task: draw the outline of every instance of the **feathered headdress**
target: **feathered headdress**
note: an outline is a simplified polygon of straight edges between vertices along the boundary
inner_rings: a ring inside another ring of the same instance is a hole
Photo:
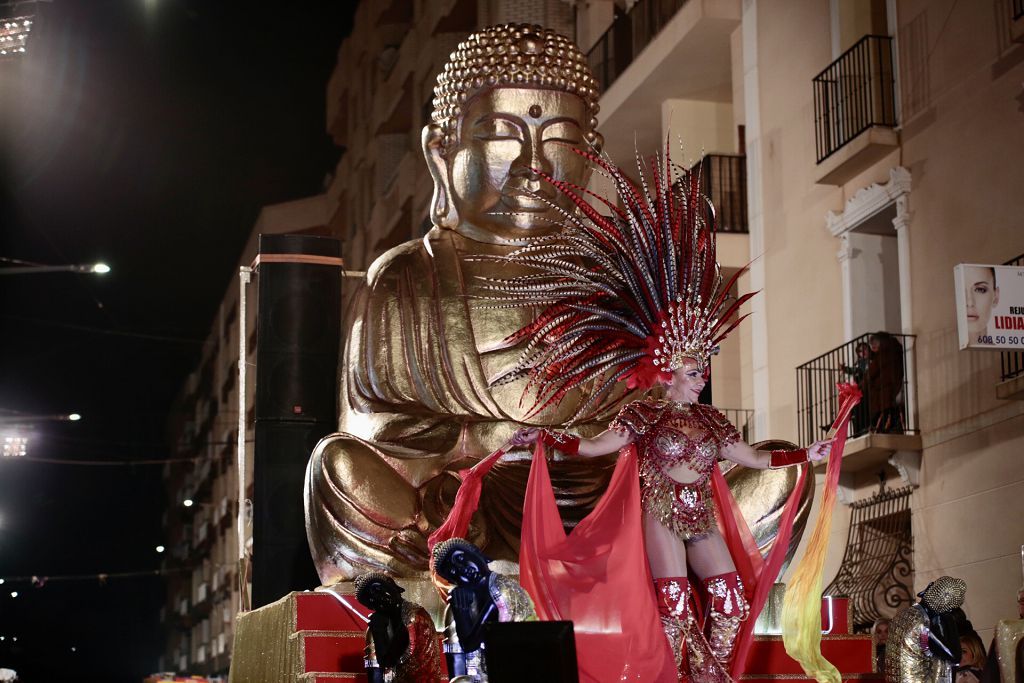
[[[526,266],[528,273],[511,278],[482,278],[492,308],[534,307],[540,310],[532,322],[503,340],[502,347],[525,344],[514,365],[490,379],[491,386],[529,377],[523,398],[532,390],[537,394],[529,416],[559,402],[573,389],[593,380],[593,391],[574,416],[574,421],[601,409],[615,384],[624,380],[629,388],[648,388],[692,357],[702,370],[721,342],[743,318],[725,325],[752,294],[733,299],[728,293],[745,268],[736,273],[724,287],[716,256],[714,207],[700,191],[700,175],[670,162],[669,155],[652,158],[649,183],[638,157],[639,186],[607,160],[588,152],[573,150],[587,158],[616,185],[618,204],[576,185],[546,177],[547,181],[574,201],[580,212],[561,211],[562,231],[531,239],[524,247],[492,260]],[[587,202],[589,196],[608,209],[607,215]]]

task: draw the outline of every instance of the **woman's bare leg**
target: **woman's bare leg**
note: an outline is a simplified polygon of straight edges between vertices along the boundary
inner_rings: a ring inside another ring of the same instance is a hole
[[[687,541],[686,546],[690,564],[701,579],[736,571],[736,568],[728,549],[720,533],[716,530],[704,537]]]
[[[676,668],[681,680],[689,677],[687,645],[691,632],[699,632],[690,609],[690,589],[687,577],[686,548],[684,543],[656,519],[645,513],[643,518],[645,543],[659,609],[659,617],[675,661]]]
[[[645,512],[643,519],[645,541],[649,564],[653,578],[683,577],[687,576],[687,547],[681,540],[655,518]]]

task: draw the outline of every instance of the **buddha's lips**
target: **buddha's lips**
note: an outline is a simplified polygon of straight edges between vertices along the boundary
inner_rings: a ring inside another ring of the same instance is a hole
[[[533,211],[540,212],[550,210],[553,199],[541,192],[532,193],[526,190],[515,189],[511,189],[503,193],[503,202],[512,207],[522,211]]]

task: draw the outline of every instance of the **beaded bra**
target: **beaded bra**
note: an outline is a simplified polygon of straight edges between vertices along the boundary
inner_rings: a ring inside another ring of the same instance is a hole
[[[701,404],[682,404],[669,400],[645,398],[626,405],[608,427],[612,430],[629,432],[634,436],[641,459],[657,461],[663,472],[683,463],[706,480],[719,459],[720,451],[741,439],[740,434],[722,413],[712,406]]]

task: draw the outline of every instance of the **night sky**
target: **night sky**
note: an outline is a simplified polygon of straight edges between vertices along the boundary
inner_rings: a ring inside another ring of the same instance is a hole
[[[26,57],[0,62],[0,257],[49,264],[109,263],[113,272],[105,276],[63,273],[0,276],[0,416],[82,413],[80,422],[40,422],[33,427],[26,459],[0,459],[0,578],[0,667],[15,668],[23,681],[138,681],[155,670],[164,646],[157,617],[165,592],[160,578],[59,581],[60,576],[155,570],[160,565],[161,515],[167,503],[157,465],[95,466],[41,463],[36,459],[137,461],[177,457],[164,436],[171,402],[188,372],[194,368],[220,297],[235,277],[239,254],[262,205],[318,194],[340,155],[325,132],[325,89],[356,3],[251,3],[190,0],[59,0],[0,8],[0,15],[37,14]],[[53,577],[40,588],[10,577]]]

